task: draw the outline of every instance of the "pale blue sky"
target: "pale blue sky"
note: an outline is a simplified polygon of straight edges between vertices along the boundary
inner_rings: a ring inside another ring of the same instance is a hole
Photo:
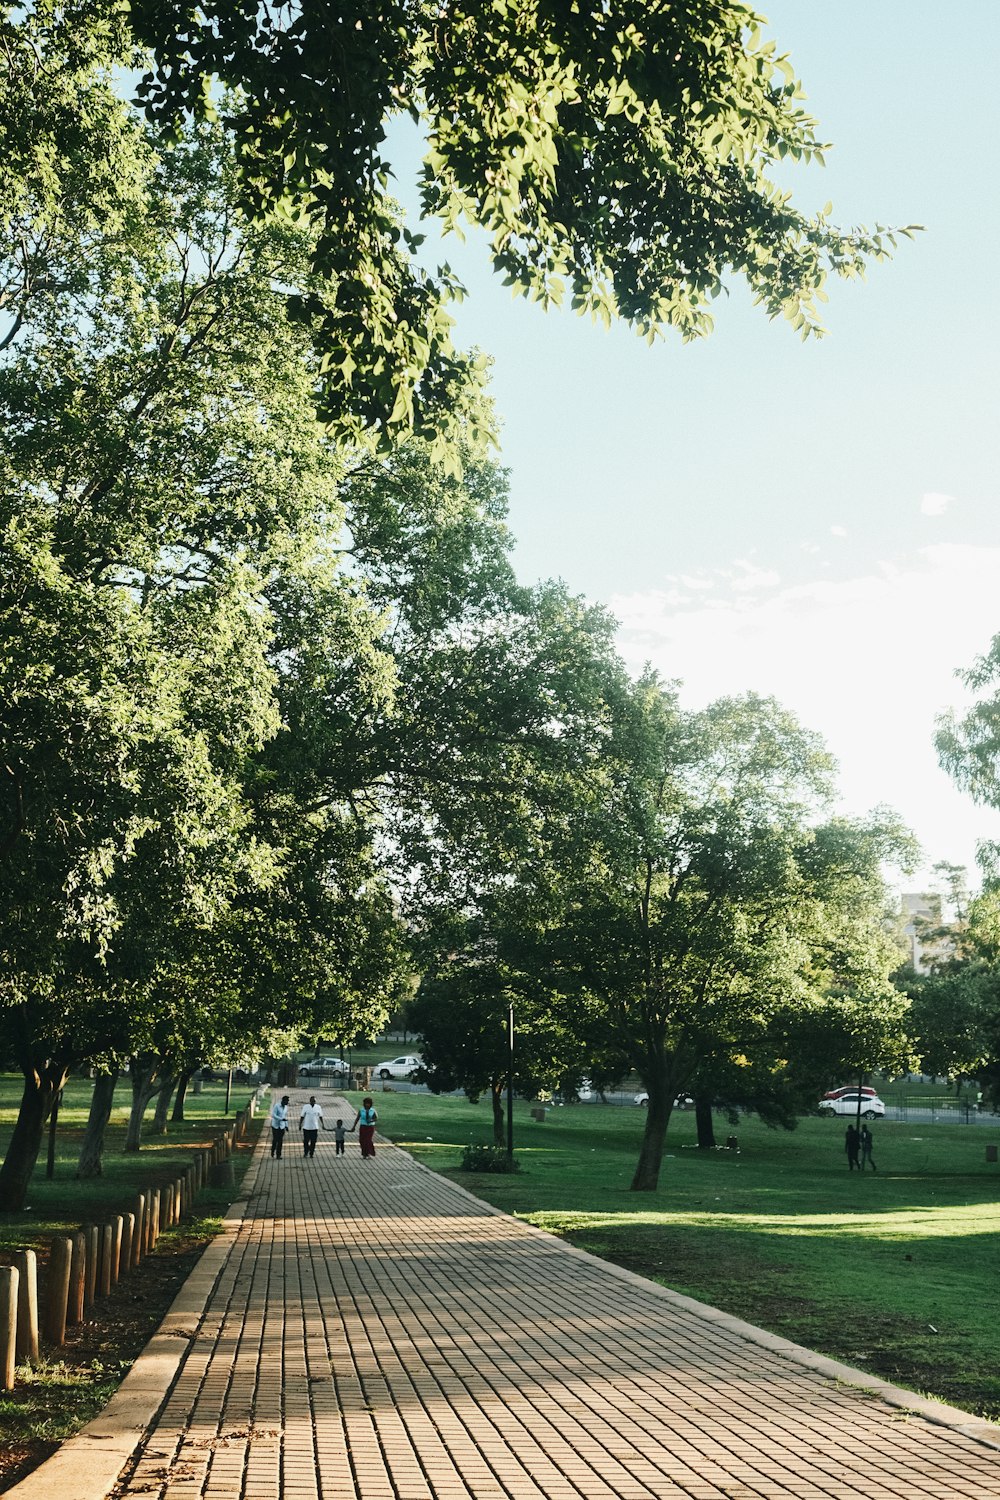
[[[803,207],[833,201],[837,223],[923,223],[927,230],[863,282],[832,285],[827,339],[803,344],[785,323],[769,323],[739,286],[717,304],[717,332],[698,346],[669,339],[651,350],[622,326],[608,333],[571,314],[553,314],[516,300],[490,274],[480,247],[450,240],[440,249],[468,284],[470,297],[457,311],[459,342],[478,345],[495,357],[493,388],[503,425],[503,461],[510,467],[517,570],[525,580],[560,575],[573,589],[609,604],[623,621],[622,650],[636,668],[647,658],[684,682],[689,703],[748,688],[773,692],[825,736],[841,762],[845,808],[856,812],[881,800],[897,807],[935,858],[971,862],[976,836],[1000,837],[1000,818],[973,808],[937,769],[930,740],[935,712],[963,699],[953,675],[1000,630],[997,331],[1000,299],[995,263],[1000,227],[995,157],[1000,127],[994,60],[1000,52],[1000,2],[975,0],[948,9],[924,0],[847,0],[834,7],[782,1],[762,7],[801,76],[822,137],[835,143],[826,168],[796,169],[787,177]]]

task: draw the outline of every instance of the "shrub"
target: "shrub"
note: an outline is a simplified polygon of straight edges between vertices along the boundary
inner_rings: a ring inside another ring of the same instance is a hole
[[[505,1173],[516,1172],[521,1168],[518,1160],[509,1156],[506,1148],[493,1145],[480,1145],[469,1145],[464,1149],[460,1167],[461,1171],[487,1173]]]

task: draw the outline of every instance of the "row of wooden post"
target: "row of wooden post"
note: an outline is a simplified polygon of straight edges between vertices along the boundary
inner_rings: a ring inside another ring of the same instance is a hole
[[[57,1348],[65,1343],[67,1327],[81,1323],[99,1297],[107,1296],[120,1279],[136,1268],[155,1247],[161,1232],[176,1224],[189,1213],[200,1190],[207,1185],[231,1185],[233,1178],[231,1155],[234,1144],[246,1138],[248,1122],[254,1115],[255,1097],[215,1139],[212,1146],[195,1153],[183,1173],[169,1183],[138,1194],[127,1212],[113,1215],[107,1224],[86,1226],[72,1236],[53,1238],[40,1308],[36,1252],[29,1249],[14,1252],[14,1265],[0,1267],[0,1391],[14,1388],[16,1363],[38,1364],[40,1337]]]

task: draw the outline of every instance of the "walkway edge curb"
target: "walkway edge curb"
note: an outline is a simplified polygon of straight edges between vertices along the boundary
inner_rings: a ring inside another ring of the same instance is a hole
[[[669,1288],[580,1248],[525,1219],[517,1219],[525,1229],[555,1243],[572,1255],[603,1267],[612,1274],[756,1345],[768,1349],[836,1382],[860,1388],[909,1414],[957,1431],[967,1438],[1000,1452],[1000,1425],[934,1399],[892,1384],[872,1374],[806,1348]],[[449,1178],[456,1190],[488,1212],[501,1217],[511,1217],[505,1211],[477,1197],[471,1191]],[[418,1169],[436,1177],[441,1175],[408,1152],[404,1152]]]
[[[221,1231],[207,1246],[180,1289],[157,1330],[139,1354],[118,1389],[95,1419],[61,1444],[57,1451],[17,1484],[2,1493],[6,1500],[105,1500],[159,1412],[196,1337],[207,1303],[234,1245],[256,1182],[262,1159],[263,1131],[238,1195],[225,1214]]]

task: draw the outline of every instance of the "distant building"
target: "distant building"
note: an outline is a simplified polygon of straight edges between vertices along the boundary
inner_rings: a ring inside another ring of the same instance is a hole
[[[909,961],[916,973],[928,974],[932,960],[941,955],[942,939],[929,937],[930,931],[942,927],[942,905],[940,896],[932,892],[903,893],[901,897],[904,935],[909,947]]]

